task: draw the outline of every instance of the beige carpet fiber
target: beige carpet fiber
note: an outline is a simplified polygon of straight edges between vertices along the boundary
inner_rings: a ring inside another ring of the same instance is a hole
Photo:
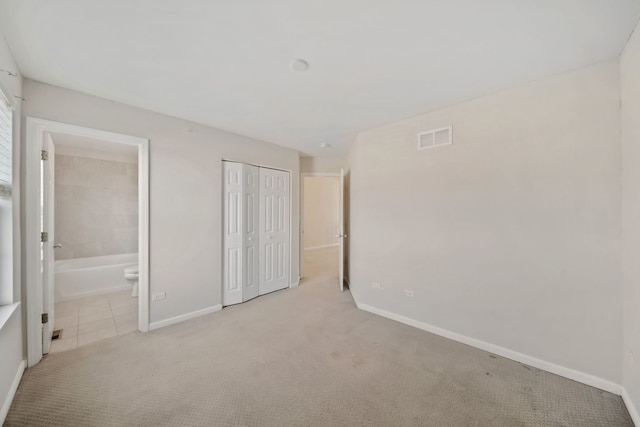
[[[280,291],[210,315],[145,334],[135,333],[49,356],[38,365],[26,371],[6,421],[7,426],[171,426],[194,425],[285,426],[539,426],[632,426],[631,420],[620,397],[356,309],[349,292],[339,293],[334,271],[322,272],[330,250],[309,261],[307,272],[314,277],[295,289]]]

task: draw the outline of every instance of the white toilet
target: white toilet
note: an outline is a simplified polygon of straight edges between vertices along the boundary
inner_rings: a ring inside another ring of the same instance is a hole
[[[132,296],[134,297],[138,297],[138,281],[139,267],[137,264],[128,267],[124,269],[124,277],[127,282],[133,285]]]

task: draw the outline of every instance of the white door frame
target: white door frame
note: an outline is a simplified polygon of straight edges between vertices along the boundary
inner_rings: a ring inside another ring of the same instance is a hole
[[[40,153],[45,132],[61,133],[92,138],[117,143],[138,146],[138,178],[139,230],[138,234],[139,244],[139,286],[138,309],[138,329],[143,332],[149,331],[149,139],[30,117],[26,117],[25,176],[25,190],[23,194],[25,199],[25,259],[27,338],[27,354],[29,367],[38,363],[42,357],[42,326],[41,319],[43,299],[43,286],[40,268],[40,217],[41,213],[40,196],[41,187]]]
[[[49,353],[51,348],[52,338],[52,334],[55,329],[55,286],[51,286],[55,281],[55,242],[56,244],[55,225],[55,146],[50,133],[45,133],[43,143],[42,149],[47,151],[47,162],[42,162],[42,203],[41,205],[44,210],[42,217],[42,229],[48,233],[48,241],[41,244],[42,264],[43,298],[42,308],[48,315],[49,321],[42,325],[42,342],[43,344],[42,353]]]
[[[300,255],[299,265],[300,277],[304,279],[304,179],[307,177],[335,177],[340,178],[340,173],[325,173],[314,172],[310,173],[301,173],[300,176],[300,233],[299,231],[300,239],[299,245],[300,251]]]

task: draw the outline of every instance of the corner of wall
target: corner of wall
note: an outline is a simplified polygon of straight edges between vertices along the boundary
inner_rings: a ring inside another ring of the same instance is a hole
[[[640,226],[637,220],[640,214],[640,161],[640,83],[637,78],[640,72],[640,21],[629,39],[620,57],[619,67],[620,91],[622,162],[622,231],[623,287],[623,346],[622,350],[623,386],[622,397],[635,424],[640,426],[640,366],[637,361],[640,354],[640,299],[640,268],[637,264],[637,259],[640,254]]]

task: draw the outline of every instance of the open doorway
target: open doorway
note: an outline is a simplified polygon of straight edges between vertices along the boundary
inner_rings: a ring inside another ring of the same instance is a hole
[[[53,233],[49,232],[49,239],[53,239],[53,265],[54,311],[52,340],[49,352],[65,351],[110,337],[123,335],[138,329],[138,163],[137,147],[75,135],[47,132],[44,138],[49,139],[48,167],[53,168],[53,174],[43,174],[43,180],[53,178],[50,195],[53,199],[53,218],[48,218],[53,227]]]
[[[342,192],[340,174],[302,174],[302,181],[302,258],[301,269],[304,280],[303,284],[313,283],[317,279],[338,278],[340,265],[341,221],[340,217]]]
[[[149,228],[148,139],[27,117],[26,154],[26,213],[27,341],[28,364],[33,367],[46,353],[67,350],[103,339],[139,330],[146,333],[149,324],[148,239]]]

